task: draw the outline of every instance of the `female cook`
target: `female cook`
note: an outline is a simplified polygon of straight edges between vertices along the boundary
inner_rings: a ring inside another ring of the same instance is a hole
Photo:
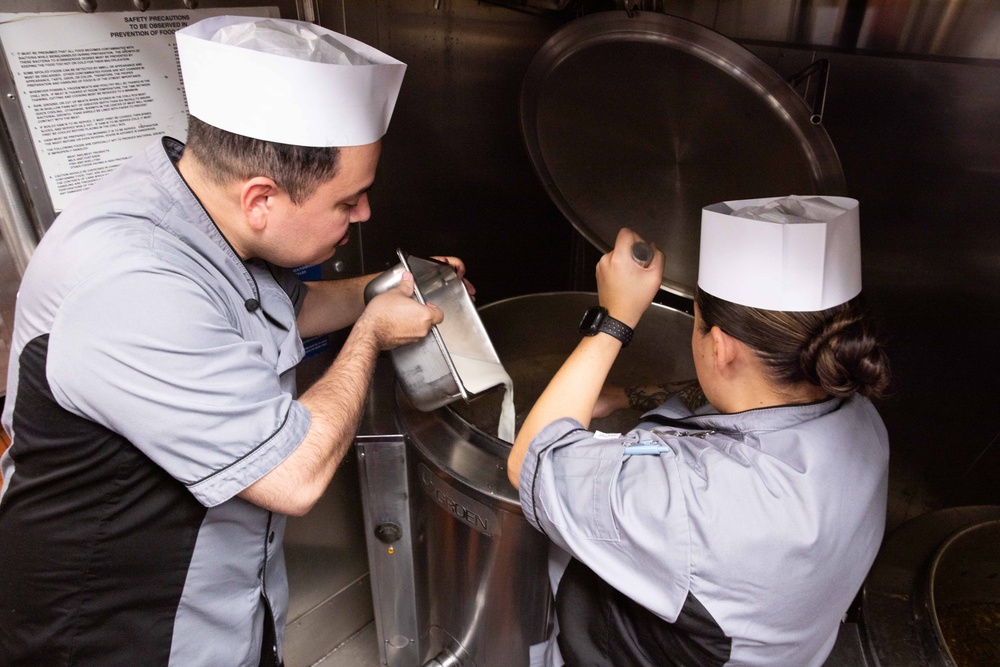
[[[700,407],[689,390],[670,397],[626,434],[609,434],[587,430],[607,374],[660,285],[665,256],[657,250],[648,269],[634,262],[629,251],[640,238],[625,228],[596,268],[601,311],[583,318],[583,338],[530,411],[509,455],[509,477],[518,488],[525,517],[557,546],[552,564],[557,624],[544,653],[544,665],[621,667],[745,665],[803,667],[822,665],[834,644],[840,621],[863,582],[881,544],[886,510],[888,443],[885,427],[868,398],[884,394],[889,382],[888,364],[867,315],[860,309],[860,253],[857,200],[837,197],[787,197],[721,203],[703,209],[699,276],[692,346],[697,377],[705,399]]]

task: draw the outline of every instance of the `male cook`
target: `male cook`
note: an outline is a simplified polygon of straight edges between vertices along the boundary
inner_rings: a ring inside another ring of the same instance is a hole
[[[368,195],[406,65],[359,42],[305,22],[215,16],[176,33],[191,116],[187,146],[169,138],[157,141],[79,198],[57,219],[38,247],[20,287],[3,425],[14,441],[2,460],[4,487],[0,499],[0,665],[252,666],[281,664],[288,587],[281,545],[287,514],[302,515],[319,499],[352,441],[378,352],[424,337],[443,314],[410,298],[413,279],[363,305],[366,278],[303,285],[288,268],[326,261],[348,237],[350,225],[370,217]],[[294,367],[303,357],[302,339],[352,325],[353,329],[332,367],[296,400]],[[462,273],[461,261],[448,259]]]

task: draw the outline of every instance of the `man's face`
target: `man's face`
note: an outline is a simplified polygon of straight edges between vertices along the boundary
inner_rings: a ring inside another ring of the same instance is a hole
[[[338,246],[349,241],[351,224],[366,221],[371,214],[367,192],[373,183],[380,154],[381,142],[366,145],[340,148],[340,164],[336,177],[322,184],[304,201],[296,206],[284,192],[275,202],[275,217],[271,219],[280,226],[273,230],[270,261],[282,266],[290,267],[319,264],[333,256]]]

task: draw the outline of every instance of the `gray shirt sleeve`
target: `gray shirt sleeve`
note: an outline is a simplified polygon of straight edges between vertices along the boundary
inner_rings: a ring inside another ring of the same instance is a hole
[[[282,388],[262,333],[242,330],[259,322],[234,316],[235,306],[176,267],[145,256],[124,259],[100,270],[76,286],[59,307],[50,334],[47,376],[54,396],[65,408],[122,435],[171,475],[186,485],[201,503],[211,507],[231,498],[278,465],[302,440],[310,424],[310,413]]]
[[[531,443],[519,477],[521,506],[528,521],[618,590],[672,622],[680,612],[689,589],[691,555],[689,525],[677,457],[670,449],[661,455],[625,456],[625,446],[651,443],[668,444],[650,431],[636,430],[626,434],[604,434],[587,431],[574,419],[560,419],[545,427]]]

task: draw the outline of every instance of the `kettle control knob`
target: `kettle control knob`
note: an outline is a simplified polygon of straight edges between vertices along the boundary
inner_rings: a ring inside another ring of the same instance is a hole
[[[385,522],[376,526],[374,530],[375,537],[380,541],[386,544],[394,543],[402,538],[402,529],[398,524],[391,522]]]

